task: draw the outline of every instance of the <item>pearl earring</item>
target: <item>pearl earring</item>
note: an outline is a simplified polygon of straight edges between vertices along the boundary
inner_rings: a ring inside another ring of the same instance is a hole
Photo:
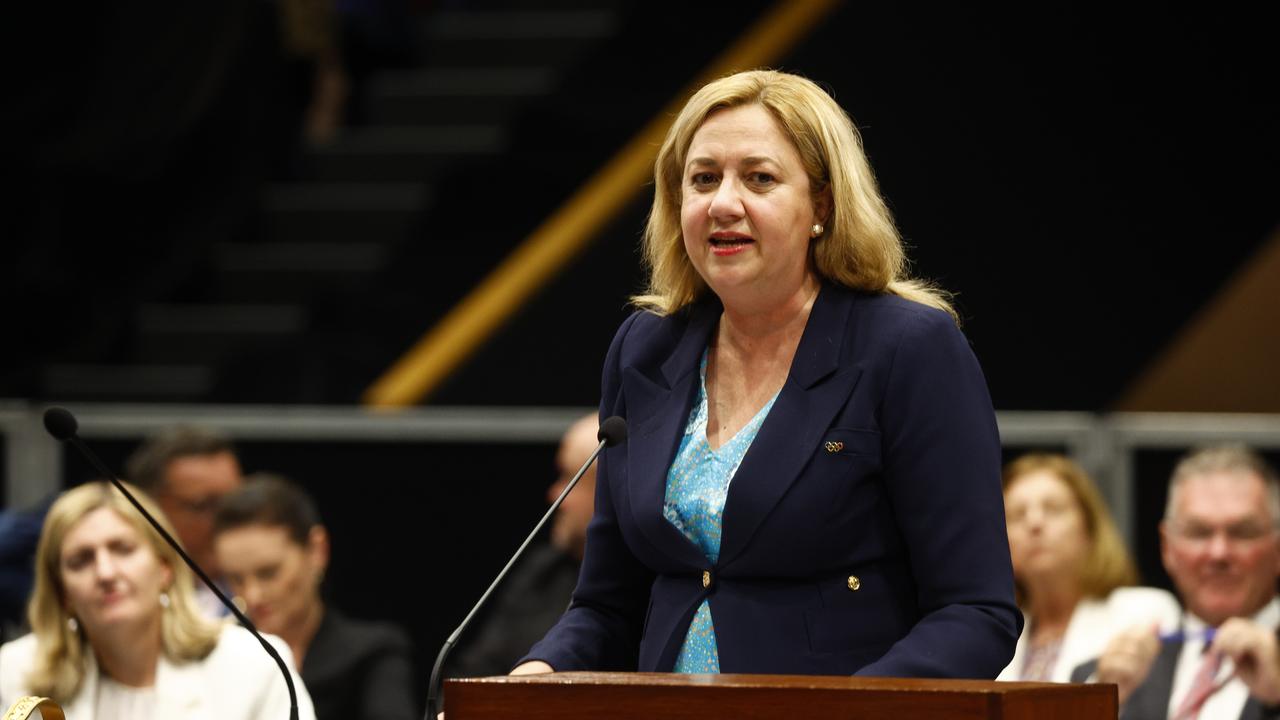
[[[69,632],[73,634],[77,633],[79,629],[79,625],[77,619],[74,617],[68,617],[66,623],[67,628]]]
[[[162,608],[167,609],[169,608],[171,603],[170,598],[167,592],[161,592],[158,599],[160,604]]]
[[[811,238],[816,238],[824,233],[824,228],[822,224],[816,223],[811,227]]]

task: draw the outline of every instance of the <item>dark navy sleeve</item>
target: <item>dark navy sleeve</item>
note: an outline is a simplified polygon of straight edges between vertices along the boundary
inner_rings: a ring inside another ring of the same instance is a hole
[[[625,443],[601,454],[599,459],[594,515],[588,529],[583,565],[570,607],[553,628],[519,662],[542,659],[558,671],[589,670],[634,670],[637,664],[638,648],[654,574],[629,551],[620,529],[614,495],[626,496],[625,469],[627,447]],[[629,333],[642,313],[636,313],[623,323],[615,337],[606,358],[602,381],[601,420],[613,415],[626,416],[626,405],[621,389],[621,360]]]
[[[894,516],[908,550],[922,616],[913,629],[878,660],[858,671],[861,676],[995,678],[1011,659],[1023,620],[1016,606],[1000,481],[1001,450],[997,426],[984,376],[963,334],[944,312],[923,308],[903,315],[903,325],[880,407],[885,484]]]

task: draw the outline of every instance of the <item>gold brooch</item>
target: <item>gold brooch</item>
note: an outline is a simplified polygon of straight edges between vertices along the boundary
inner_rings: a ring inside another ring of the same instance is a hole
[[[844,443],[840,441],[827,441],[825,444],[825,448],[827,452],[832,453],[838,452],[843,449]]]

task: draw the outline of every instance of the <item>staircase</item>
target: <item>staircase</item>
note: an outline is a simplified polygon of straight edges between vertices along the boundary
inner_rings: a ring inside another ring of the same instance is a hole
[[[42,368],[40,382],[43,397],[80,400],[179,401],[352,402],[386,362],[385,352],[372,352],[358,330],[363,300],[384,280],[396,255],[409,242],[434,242],[428,227],[442,187],[454,173],[498,165],[522,109],[554,92],[563,73],[586,52],[607,41],[618,30],[619,14],[609,3],[513,3],[510,9],[471,10],[453,6],[419,14],[420,59],[416,67],[379,70],[368,76],[358,126],[345,128],[333,142],[306,151],[296,179],[268,186],[260,197],[256,227],[211,243],[199,269],[199,290],[179,298],[155,297],[137,306],[129,326],[131,351],[118,362],[55,363]],[[478,274],[486,268],[467,268],[462,274]]]

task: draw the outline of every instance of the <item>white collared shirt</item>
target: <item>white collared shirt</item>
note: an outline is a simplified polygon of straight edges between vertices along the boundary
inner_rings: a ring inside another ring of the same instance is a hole
[[[1191,688],[1204,656],[1205,642],[1202,634],[1208,625],[1188,611],[1184,616],[1183,627],[1188,638],[1184,643],[1178,658],[1166,717],[1172,718]],[[1239,717],[1249,696],[1247,687],[1239,678],[1233,678],[1206,700],[1200,712],[1199,718],[1233,720]],[[1274,598],[1250,619],[1258,625],[1273,629],[1280,625],[1280,599]],[[1216,682],[1221,682],[1234,673],[1234,665],[1229,658],[1224,658],[1218,670]]]

